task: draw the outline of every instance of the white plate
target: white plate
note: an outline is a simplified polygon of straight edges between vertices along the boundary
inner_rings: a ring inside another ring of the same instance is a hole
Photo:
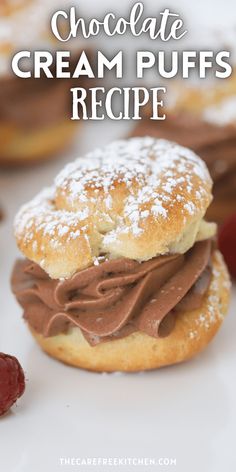
[[[136,470],[173,470],[180,472],[197,471],[219,472],[235,470],[236,378],[235,374],[236,356],[235,343],[236,321],[235,315],[236,301],[235,289],[230,313],[216,338],[204,353],[194,360],[179,366],[141,374],[95,374],[64,366],[43,354],[32,339],[21,318],[21,310],[15,301],[9,289],[9,275],[17,253],[12,231],[12,219],[20,204],[30,198],[43,186],[51,183],[53,177],[71,155],[78,153],[74,150],[62,160],[28,170],[0,173],[1,202],[6,212],[6,218],[0,229],[0,287],[1,319],[0,342],[1,350],[17,356],[25,369],[27,378],[26,392],[9,414],[0,420],[0,470],[4,472],[49,472],[69,470],[135,470],[134,466],[101,466],[89,467],[74,465],[60,465],[60,458],[126,458],[142,458],[161,460],[166,457],[174,465],[140,466]],[[93,146],[123,135],[127,131],[125,124],[110,123],[90,124],[78,138],[81,153]]]

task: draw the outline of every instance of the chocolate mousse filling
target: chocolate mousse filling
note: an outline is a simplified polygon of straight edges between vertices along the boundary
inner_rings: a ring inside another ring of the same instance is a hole
[[[210,264],[212,248],[212,240],[206,240],[195,244],[186,254],[177,254],[157,257],[145,262],[139,262],[125,258],[113,259],[99,258],[96,264],[77,273],[68,280],[53,280],[36,264],[28,260],[18,260],[15,265],[12,276],[12,289],[18,301],[24,310],[24,318],[34,330],[46,337],[68,332],[70,327],[79,327],[89,344],[93,346],[102,342],[124,337],[135,331],[141,331],[155,338],[168,336],[174,328],[176,319],[179,312],[190,311],[201,307],[203,298],[207,291],[211,280],[211,271]]]
[[[0,78],[0,124],[15,126],[30,131],[45,128],[56,123],[67,120],[70,122],[71,114],[71,95],[70,88],[78,86],[87,89],[91,84],[91,80],[82,75],[79,79],[65,79],[49,78],[43,77],[39,79],[34,78],[22,79],[12,75]],[[71,70],[73,70],[78,60],[79,50],[71,60]],[[86,53],[91,63],[93,63],[94,59],[93,51],[87,51]],[[51,68],[53,76],[55,75],[55,66]]]
[[[23,129],[29,130],[45,128],[61,121],[70,120],[71,111],[70,110],[71,106],[70,91],[74,82],[64,79],[22,79],[11,77],[7,79],[4,78],[0,79],[0,123],[17,126]],[[85,79],[80,79],[79,86],[87,87],[88,85]]]

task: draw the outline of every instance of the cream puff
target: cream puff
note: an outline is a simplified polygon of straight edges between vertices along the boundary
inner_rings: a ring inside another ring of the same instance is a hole
[[[229,216],[236,211],[236,73],[231,78],[220,82],[214,82],[204,87],[187,85],[179,82],[168,89],[171,103],[167,106],[166,115],[166,120],[156,122],[149,119],[149,110],[132,132],[130,136],[142,136],[149,135],[160,138],[172,140],[195,151],[206,163],[214,183],[213,193],[214,200],[208,211],[208,218],[221,223]]]
[[[136,371],[156,368],[185,361],[205,348],[218,330],[227,312],[230,287],[228,273],[221,255],[213,243],[217,225],[205,221],[204,216],[212,198],[212,182],[205,163],[193,152],[172,142],[146,137],[118,141],[96,150],[68,165],[56,178],[53,186],[44,190],[21,208],[15,220],[15,235],[18,246],[24,257],[16,262],[12,276],[12,289],[24,312],[24,317],[33,335],[44,351],[67,364],[96,371]]]
[[[50,11],[58,5],[57,1],[50,2],[35,0],[19,0],[15,1],[5,0],[0,6],[0,164],[9,166],[26,164],[46,160],[50,157],[56,155],[70,144],[78,128],[78,124],[70,120],[71,104],[70,89],[73,84],[70,79],[49,79],[45,78],[35,79],[22,79],[15,76],[11,69],[11,59],[15,52],[29,47],[33,50],[38,48],[54,50],[58,46],[50,35],[49,30]],[[80,45],[73,45],[75,59],[80,50]],[[80,86],[86,87],[85,78],[79,81]]]

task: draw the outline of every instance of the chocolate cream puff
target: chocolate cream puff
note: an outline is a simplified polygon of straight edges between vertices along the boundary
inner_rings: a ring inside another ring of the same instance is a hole
[[[70,120],[71,104],[70,89],[73,85],[72,81],[67,79],[55,79],[39,78],[21,79],[15,76],[11,70],[11,59],[15,52],[29,48],[29,43],[31,49],[49,49],[53,50],[58,46],[53,42],[49,32],[50,11],[58,5],[57,1],[50,2],[35,0],[20,0],[16,1],[6,0],[0,6],[0,164],[9,166],[27,164],[37,161],[47,160],[48,158],[57,154],[71,143],[79,125]],[[83,77],[79,82],[80,86],[86,87],[85,80]],[[73,45],[75,57],[80,52]]]
[[[143,136],[148,135],[160,138],[172,140],[195,151],[206,163],[214,183],[213,193],[214,200],[208,211],[208,218],[221,223],[229,216],[236,211],[236,73],[229,79],[203,87],[186,86],[179,82],[168,89],[171,102],[167,108],[165,121],[153,121],[149,119],[148,108],[142,121],[138,124],[130,136]]]
[[[204,216],[212,198],[211,192],[212,182],[205,163],[193,152],[172,142],[146,137],[114,142],[102,149],[98,149],[68,165],[56,178],[53,186],[43,191],[20,209],[15,221],[15,233],[17,244],[24,257],[16,262],[12,276],[12,289],[24,312],[24,317],[33,335],[44,351],[63,362],[79,367],[96,371],[136,371],[156,368],[185,361],[204,349],[219,329],[227,311],[230,285],[226,267],[214,241],[216,225],[205,221]]]

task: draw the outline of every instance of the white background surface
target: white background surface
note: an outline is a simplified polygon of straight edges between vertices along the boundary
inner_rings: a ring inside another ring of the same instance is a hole
[[[54,472],[68,470],[136,470],[136,467],[60,467],[60,457],[138,457],[159,458],[166,457],[176,459],[178,465],[169,467],[137,467],[137,470],[173,470],[177,472],[216,472],[236,470],[235,438],[236,408],[236,353],[235,342],[236,320],[235,316],[236,302],[235,288],[230,313],[217,337],[203,354],[189,363],[153,372],[137,374],[95,374],[64,366],[43,354],[31,338],[21,318],[21,310],[11,294],[9,287],[9,277],[17,252],[12,233],[12,220],[19,206],[44,186],[50,184],[53,178],[67,160],[96,146],[110,141],[127,133],[127,123],[87,123],[79,134],[74,148],[61,159],[33,169],[0,173],[0,199],[7,217],[0,227],[0,299],[1,307],[0,350],[16,355],[26,371],[27,381],[26,392],[9,415],[0,420],[0,472]],[[180,2],[190,21],[209,25],[209,21],[222,27],[230,19],[232,26],[235,19],[235,1],[207,1],[189,2],[185,1]],[[80,1],[85,10],[92,6],[95,14],[104,3],[110,11],[113,1],[90,2]],[[158,9],[156,1],[145,2],[152,13]],[[126,11],[127,2],[119,1],[119,7]],[[177,2],[169,1],[168,6],[176,6]]]

